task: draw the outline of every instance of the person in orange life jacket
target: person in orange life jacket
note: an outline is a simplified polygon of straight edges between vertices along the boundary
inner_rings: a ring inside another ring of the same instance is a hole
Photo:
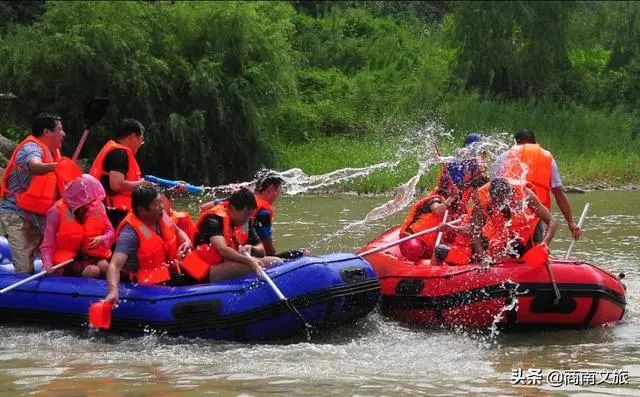
[[[449,210],[447,221],[455,220],[466,213],[472,189],[485,184],[488,180],[484,174],[484,168],[481,160],[471,155],[470,151],[482,141],[483,137],[475,133],[469,133],[465,139],[463,148],[456,150],[455,159],[444,164],[438,179],[438,187],[426,197],[416,204],[409,213],[400,230],[400,238],[434,227],[442,222],[445,210]],[[401,252],[407,259],[414,260],[431,257],[438,232],[434,231],[419,238],[408,240],[399,246]],[[456,234],[449,232],[443,235],[443,243],[452,243]]]
[[[478,193],[474,195],[474,204],[467,215],[463,225],[457,226],[443,225],[442,230],[453,230],[466,238],[457,239],[458,247],[454,242],[454,247],[440,246],[436,248],[436,257],[438,261],[445,261],[460,265],[467,264],[471,261],[483,261],[493,262],[511,257],[521,257],[525,250],[533,246],[532,238],[538,218],[548,226],[542,241],[543,244],[549,245],[557,229],[558,225],[551,213],[538,199],[532,190],[523,186],[516,181],[510,181],[504,178],[496,178],[486,185],[482,187]],[[463,246],[466,242],[470,247]]]
[[[442,221],[446,210],[458,199],[456,186],[449,186],[446,179],[441,177],[438,188],[422,199],[412,207],[400,228],[399,234],[399,238],[403,238],[408,236],[439,225]],[[433,252],[435,241],[439,232],[435,231],[416,238],[408,240],[400,244],[399,248],[403,256],[408,259],[413,261],[431,257]]]
[[[265,256],[265,250],[255,230],[252,218],[257,207],[256,200],[253,193],[247,189],[243,188],[234,192],[227,201],[215,206],[203,213],[197,223],[197,231],[195,239],[196,249],[185,258],[184,269],[195,278],[201,279],[202,270],[209,270],[209,278],[211,282],[240,277],[256,271],[258,266],[267,267],[280,263],[281,258],[270,256]],[[196,261],[196,272],[191,265],[192,261]],[[251,256],[244,255],[243,252],[249,252]]]
[[[112,224],[116,229],[131,208],[131,194],[137,187],[145,185],[152,185],[152,183],[142,179],[141,171],[135,156],[144,142],[145,129],[141,122],[133,119],[124,119],[115,131],[114,140],[110,140],[105,144],[96,157],[90,171],[91,175],[100,180],[106,192],[105,204],[107,208],[107,213]]]
[[[494,163],[493,168],[494,177],[504,177],[518,179],[525,179],[533,185],[533,190],[546,208],[551,210],[551,203],[550,192],[554,196],[556,202],[566,221],[572,237],[576,240],[580,238],[582,231],[573,218],[571,206],[562,186],[562,182],[555,159],[550,153],[537,144],[534,132],[528,129],[521,129],[514,136],[516,145],[499,156]],[[541,224],[536,231],[535,241],[539,241],[542,234]]]
[[[190,250],[192,245],[190,240],[186,234],[176,226],[169,216],[165,213],[161,196],[153,186],[140,186],[133,191],[131,204],[132,210],[121,223],[116,232],[116,245],[108,267],[106,276],[109,290],[105,300],[115,304],[119,299],[118,287],[122,270],[128,272],[139,283],[145,285],[159,284],[170,285],[174,282],[169,267],[174,264]]]
[[[58,198],[60,192],[63,188],[55,172],[60,156],[59,150],[65,135],[60,116],[42,112],[33,122],[31,134],[17,145],[5,170],[2,181],[2,202],[0,206],[0,225],[3,233],[7,238],[11,248],[14,267],[17,273],[33,273],[33,259],[43,237],[45,219],[44,215]]]
[[[195,237],[196,229],[195,225],[189,213],[185,211],[177,211],[172,208],[174,201],[173,199],[174,189],[166,189],[160,191],[164,209],[167,214],[172,218],[174,222],[181,230],[185,232],[191,241],[193,242]]]
[[[45,233],[41,248],[43,267],[50,272],[53,265],[61,263],[69,259],[76,258],[74,262],[56,271],[56,274],[97,278],[105,274],[111,254],[111,247],[115,240],[115,232],[106,214],[105,208],[102,202],[105,197],[105,192],[99,181],[90,175],[83,174],[72,182],[65,190],[60,200],[47,212]]]

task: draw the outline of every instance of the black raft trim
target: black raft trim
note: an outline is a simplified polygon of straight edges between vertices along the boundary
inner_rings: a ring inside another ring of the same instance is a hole
[[[466,305],[477,302],[499,298],[507,298],[514,295],[519,296],[534,297],[541,292],[554,291],[551,283],[504,283],[502,284],[494,285],[437,297],[411,296],[382,296],[381,300],[384,308],[410,308],[432,310],[442,310]],[[590,297],[594,299],[605,299],[624,309],[626,305],[625,296],[604,286],[596,284],[562,283],[557,285],[562,295],[567,297]]]

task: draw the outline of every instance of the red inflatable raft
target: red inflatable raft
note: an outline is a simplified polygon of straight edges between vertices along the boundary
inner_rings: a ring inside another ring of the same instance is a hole
[[[592,264],[580,261],[551,259],[550,266],[554,274],[561,296],[558,302],[545,263],[533,265],[517,258],[482,269],[479,265],[461,266],[431,266],[428,260],[413,262],[402,257],[397,245],[386,250],[365,256],[377,272],[381,287],[381,306],[384,313],[398,320],[426,327],[443,326],[477,328],[486,328],[495,325],[502,329],[567,328],[585,328],[614,324],[621,320],[625,310],[625,288],[618,277]],[[393,228],[367,244],[360,252],[386,245],[398,239],[398,228]]]

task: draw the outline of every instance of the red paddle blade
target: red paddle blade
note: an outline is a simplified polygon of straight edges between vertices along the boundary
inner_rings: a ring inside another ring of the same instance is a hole
[[[111,320],[111,314],[113,306],[111,302],[101,301],[92,304],[89,309],[89,322],[91,326],[97,329],[109,329]]]
[[[549,247],[545,244],[540,244],[535,246],[525,253],[522,258],[528,265],[533,266],[544,266],[548,262],[549,258]]]

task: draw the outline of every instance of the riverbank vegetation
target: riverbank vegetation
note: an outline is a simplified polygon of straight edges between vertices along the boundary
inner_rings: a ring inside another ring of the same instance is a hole
[[[119,119],[126,116],[139,117],[148,127],[148,143],[140,154],[146,172],[211,184],[247,180],[260,165],[282,169],[300,167],[310,175],[393,160],[402,135],[434,119],[453,132],[455,140],[444,145],[449,151],[469,130],[509,134],[520,128],[533,128],[541,144],[555,154],[567,184],[638,183],[640,164],[640,85],[640,6],[635,2],[365,2],[357,1],[335,2],[305,1],[283,2],[49,2],[3,2],[0,13],[0,83],[0,131],[15,139],[20,136],[34,114],[45,109],[63,114],[68,135],[67,150],[71,151],[80,134],[84,104],[93,96],[110,96],[112,105],[84,153],[94,155]],[[417,172],[415,161],[402,161],[398,170],[382,171],[342,187],[363,192],[388,191]]]

